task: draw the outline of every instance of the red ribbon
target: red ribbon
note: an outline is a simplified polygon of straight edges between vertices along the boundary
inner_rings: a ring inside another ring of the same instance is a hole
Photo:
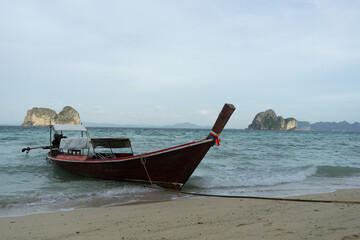
[[[219,146],[221,141],[219,138],[219,135],[212,131],[209,133],[209,137],[210,137],[215,140],[216,145]]]

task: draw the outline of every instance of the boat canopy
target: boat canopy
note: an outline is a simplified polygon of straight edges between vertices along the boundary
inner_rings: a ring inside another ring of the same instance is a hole
[[[60,124],[57,124],[53,125],[54,130],[57,131],[78,131],[87,132],[87,129],[82,125],[68,125]]]
[[[110,148],[131,148],[131,143],[129,139],[130,138],[91,138],[91,143],[94,149],[97,147]]]

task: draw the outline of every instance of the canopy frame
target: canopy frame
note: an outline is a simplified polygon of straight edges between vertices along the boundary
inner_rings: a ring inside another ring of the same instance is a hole
[[[58,124],[54,124],[53,127],[54,130],[58,132],[59,131],[74,131],[83,132],[87,132],[87,128],[86,130],[85,126],[81,125],[72,125]]]
[[[110,149],[111,154],[109,155],[114,158],[115,158],[115,156],[113,152],[113,149],[122,148],[129,148],[131,152],[132,155],[133,153],[133,151],[130,139],[129,138],[125,138],[121,137],[123,138],[91,138],[91,145],[93,148],[93,150],[94,154],[99,155],[95,150],[98,146],[99,147]]]
[[[60,146],[55,148],[54,147],[52,143],[53,138],[52,137],[52,129],[54,130],[55,134],[58,134],[62,137],[60,138],[65,138],[67,137],[63,137],[63,131],[72,132],[80,132],[83,139],[84,135],[85,132],[86,138],[90,138],[90,136],[85,126],[81,125],[74,125],[60,124],[56,124],[52,125],[50,120],[50,126],[49,124],[50,132],[50,151],[53,151],[53,149],[57,150],[55,151],[60,151]],[[89,155],[90,144],[89,145],[88,149],[88,153]],[[84,149],[82,149],[81,151],[83,155],[84,153]]]

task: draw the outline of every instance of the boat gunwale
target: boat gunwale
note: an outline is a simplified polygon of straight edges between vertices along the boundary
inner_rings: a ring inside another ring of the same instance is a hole
[[[202,140],[201,140],[184,144],[173,147],[168,148],[147,153],[140,154],[132,156],[109,159],[95,159],[77,160],[73,160],[59,159],[53,156],[47,155],[47,157],[49,160],[61,162],[78,163],[90,164],[91,163],[97,164],[106,163],[114,163],[121,162],[130,161],[143,158],[144,157],[154,156],[170,152],[187,148],[191,146],[194,146],[214,141],[213,139],[204,139]],[[66,156],[88,156],[86,155],[63,155]]]

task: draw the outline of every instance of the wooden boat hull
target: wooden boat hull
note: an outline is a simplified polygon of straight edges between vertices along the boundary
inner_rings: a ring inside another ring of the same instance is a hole
[[[210,148],[214,143],[214,139],[207,139],[200,141],[186,144],[150,153],[122,158],[95,160],[89,159],[83,155],[64,155],[60,154],[55,156],[48,154],[47,158],[51,163],[60,167],[74,174],[91,177],[114,180],[125,181],[139,181],[158,185],[166,188],[179,189],[185,184]]]
[[[82,150],[69,151],[73,154],[58,154],[54,156],[50,152],[47,156],[50,162],[74,174],[91,177],[123,181],[136,181],[147,182],[168,188],[177,189],[181,189],[195,170],[207,152],[213,144],[219,145],[219,136],[235,109],[232,104],[225,104],[216,121],[209,135],[203,140],[182,145],[154,152],[133,156],[134,155],[122,157],[116,155],[112,155],[113,158],[101,159],[92,159],[85,155],[76,155]],[[94,154],[96,145],[108,147],[113,146],[116,142],[118,147],[123,147],[124,141],[119,141],[122,139],[114,139],[112,142],[110,138],[102,139],[92,139]],[[85,141],[77,139],[68,139],[67,141],[61,140],[60,145],[59,149],[66,149],[61,143],[66,143],[67,149],[73,149],[72,142],[74,140],[78,145],[81,141],[81,149],[84,149],[83,145],[88,149],[88,140]],[[58,130],[62,129],[66,130],[71,127],[65,126],[56,126]],[[82,131],[80,127],[75,127],[77,131]],[[124,145],[132,146],[130,143]],[[74,131],[74,126],[70,128]]]

